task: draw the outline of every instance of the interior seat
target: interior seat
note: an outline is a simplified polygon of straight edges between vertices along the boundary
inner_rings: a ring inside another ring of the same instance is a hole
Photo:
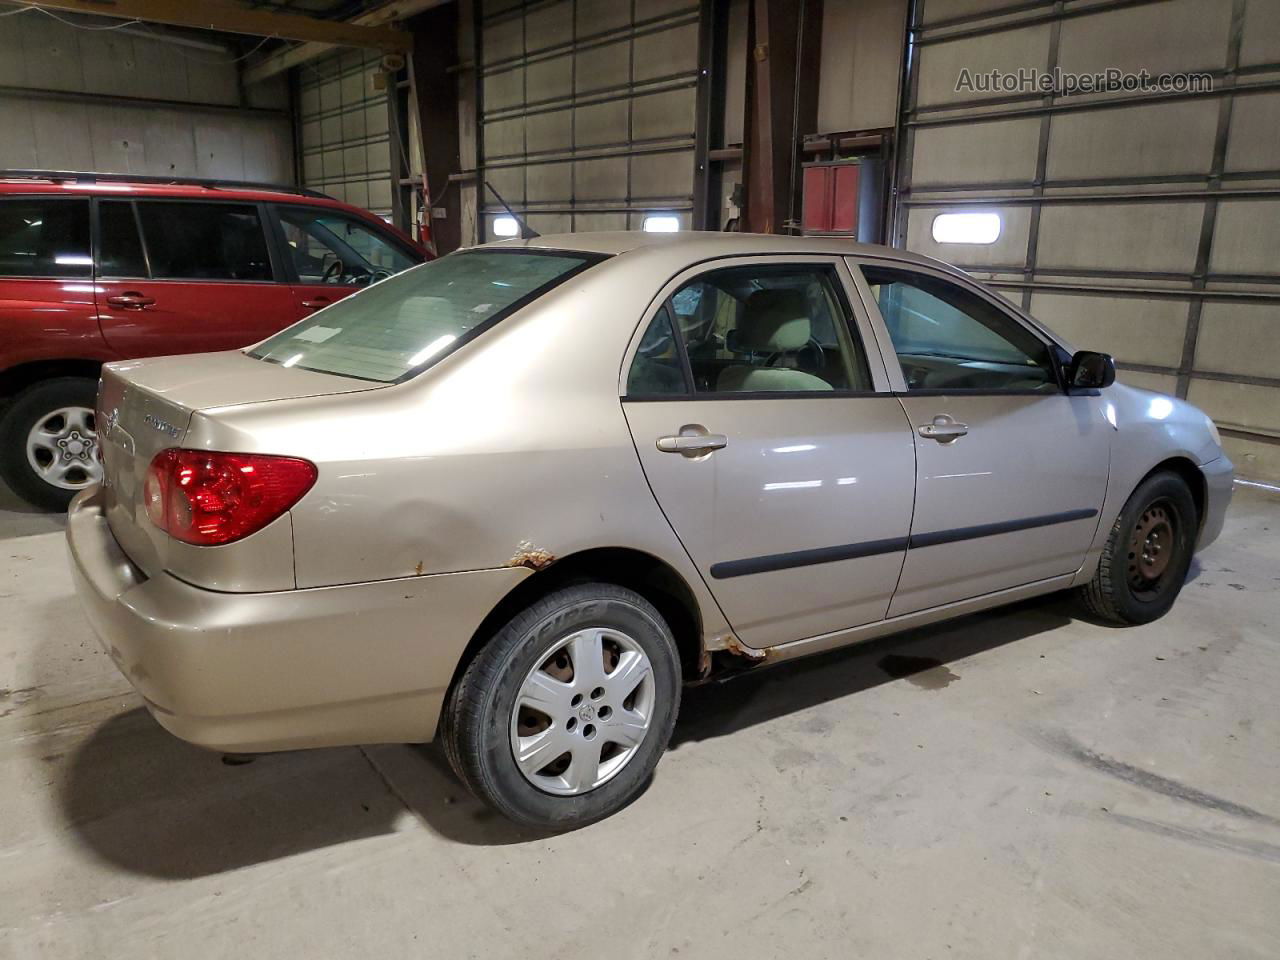
[[[811,324],[808,300],[803,291],[787,289],[756,290],[748,299],[735,332],[735,349],[739,351],[774,355],[775,363],[804,348],[811,339]],[[818,376],[785,366],[734,364],[724,368],[717,377],[716,392],[792,391],[805,392],[833,390],[832,385]]]

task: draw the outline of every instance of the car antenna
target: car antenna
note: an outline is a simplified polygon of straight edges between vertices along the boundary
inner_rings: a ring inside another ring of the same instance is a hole
[[[531,239],[540,237],[540,234],[533,230],[528,225],[506,202],[490,182],[486,180],[485,185],[493,194],[504,209],[518,225],[521,231],[521,239]]]

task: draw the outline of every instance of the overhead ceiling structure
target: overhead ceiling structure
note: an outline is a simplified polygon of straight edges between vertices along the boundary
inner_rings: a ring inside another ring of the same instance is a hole
[[[390,52],[407,53],[412,47],[411,34],[386,25],[386,20],[371,24],[326,20],[315,17],[250,7],[230,0],[201,0],[198,4],[183,0],[42,0],[19,5],[153,23],[305,42],[378,49]]]

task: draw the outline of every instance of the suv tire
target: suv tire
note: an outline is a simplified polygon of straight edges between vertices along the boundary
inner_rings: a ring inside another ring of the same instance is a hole
[[[452,768],[474,794],[514,821],[543,830],[569,830],[597,821],[628,805],[645,787],[670,738],[678,710],[681,688],[680,660],[670,629],[656,609],[636,592],[613,584],[590,583],[566,587],[543,597],[505,624],[474,657],[454,686],[442,715],[441,737]]]
[[[97,382],[84,377],[61,377],[40,382],[28,387],[18,395],[0,420],[0,474],[16,494],[33,505],[63,512],[77,492],[96,483],[100,475],[92,417],[97,393]],[[67,448],[58,446],[59,439],[67,441],[76,454],[62,487],[50,482],[31,462],[31,456],[45,457]],[[81,411],[82,423],[90,428],[82,431],[78,425],[66,422],[66,437],[51,439],[34,454],[28,449],[32,431],[45,422],[59,425],[58,411]]]

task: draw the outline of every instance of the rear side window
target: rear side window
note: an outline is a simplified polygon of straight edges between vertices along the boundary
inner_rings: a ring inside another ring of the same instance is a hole
[[[251,204],[197,203],[143,200],[137,206],[147,249],[150,255],[152,277],[159,279],[266,281],[273,279],[267,244],[258,208]]]
[[[92,265],[89,237],[89,203],[87,199],[34,198],[0,199],[0,276],[19,277],[85,278],[91,277]]]
[[[835,273],[828,265],[746,265],[710,271],[684,285],[669,300],[677,328],[683,336],[696,394],[804,393],[838,391],[870,391],[872,384],[863,350],[850,334],[851,316]]]
[[[275,335],[248,352],[250,356],[283,365],[385,383],[396,382],[420,372],[453,349],[601,259],[596,255],[552,251],[508,253],[481,250],[456,253],[423,265],[376,284]]]
[[[135,278],[146,278],[148,273],[132,201],[99,201],[99,238],[98,275],[102,277]]]
[[[627,395],[632,398],[677,395],[688,393],[683,365],[668,306],[664,304],[654,317],[639,344],[628,374]]]

